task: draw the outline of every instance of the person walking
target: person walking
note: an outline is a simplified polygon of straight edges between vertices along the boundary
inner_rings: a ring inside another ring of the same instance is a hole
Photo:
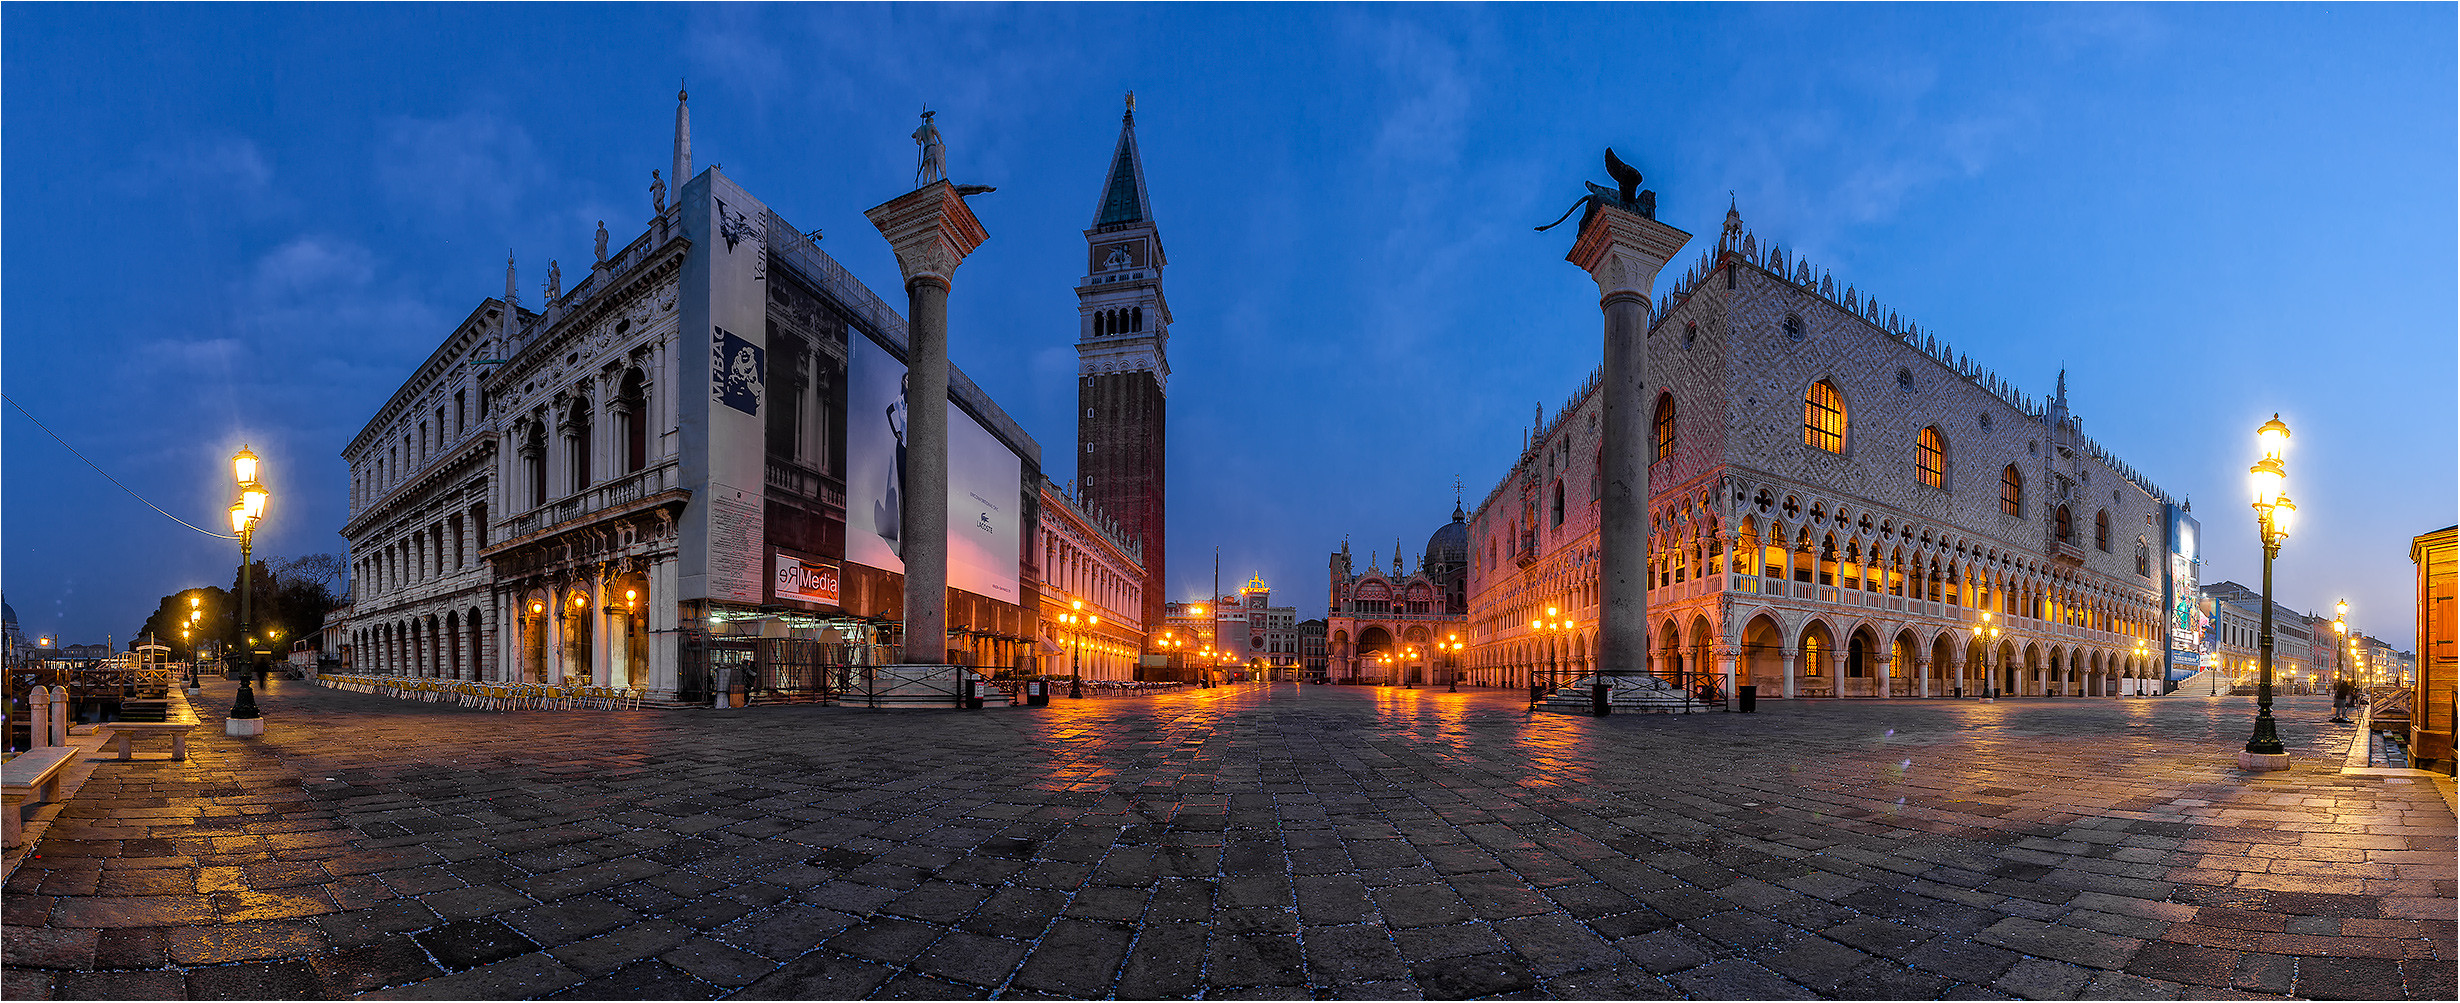
[[[2346,715],[2349,708],[2355,701],[2355,687],[2348,679],[2342,678],[2335,683],[2333,693],[2333,716],[2330,720],[2335,723],[2351,723]]]

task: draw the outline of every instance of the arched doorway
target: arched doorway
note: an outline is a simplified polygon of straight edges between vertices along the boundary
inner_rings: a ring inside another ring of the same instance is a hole
[[[545,596],[537,593],[527,602],[521,622],[522,644],[520,666],[521,682],[543,682],[549,678],[548,657],[549,613]]]
[[[1823,621],[1815,619],[1804,625],[1797,646],[1796,669],[1797,683],[1796,692],[1803,696],[1839,696],[1837,677],[1839,672],[1837,642],[1835,635]]]
[[[1391,653],[1394,646],[1394,638],[1383,626],[1369,626],[1359,636],[1357,655],[1353,679],[1362,677],[1382,681],[1390,681],[1389,666],[1380,658]]]
[[[570,591],[559,608],[562,637],[555,675],[549,679],[551,683],[573,685],[585,683],[590,680],[592,647],[595,640],[594,619],[587,591],[577,588]]]
[[[1868,626],[1855,628],[1847,641],[1844,671],[1840,679],[1841,689],[1838,696],[1874,697],[1881,694],[1887,680],[1882,676],[1879,661],[1880,648],[1876,638]]]
[[[1770,615],[1763,613],[1751,618],[1743,628],[1738,659],[1740,663],[1738,685],[1754,685],[1760,694],[1774,698],[1785,692],[1784,638],[1779,626]]]
[[[1883,695],[1916,697],[1929,695],[1936,687],[1929,683],[1930,670],[1918,664],[1921,660],[1919,642],[1910,629],[1901,629],[1890,645],[1892,653],[1889,672],[1882,682],[1888,689],[1882,689]],[[1902,685],[1897,684],[1899,679],[1905,680]]]
[[[609,581],[604,607],[607,612],[608,635],[604,642],[609,649],[609,678],[605,685],[616,687],[645,687],[647,675],[647,653],[644,618],[648,593],[646,580],[636,575],[629,575]]]
[[[1401,652],[1395,656],[1394,665],[1400,671],[1403,681],[1413,686],[1427,682],[1426,670],[1433,658],[1431,635],[1423,626],[1409,626],[1404,633]]]

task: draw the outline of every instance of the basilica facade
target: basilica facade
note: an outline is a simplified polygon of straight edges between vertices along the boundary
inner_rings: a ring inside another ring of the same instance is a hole
[[[1650,557],[1650,673],[1688,688],[1727,695],[1748,684],[1762,697],[2113,696],[2161,692],[2168,652],[2163,613],[2171,497],[2088,437],[2067,404],[2064,372],[2052,397],[2034,399],[1861,293],[1773,245],[1764,250],[1731,210],[1719,236],[1656,301],[1648,334]],[[1468,624],[1472,678],[1500,684],[1567,683],[1597,669],[1601,393],[1593,373],[1560,409],[1531,428],[1523,453],[1469,516]]]
[[[1325,676],[1328,682],[1396,685],[1443,684],[1468,677],[1468,528],[1463,510],[1456,504],[1451,521],[1431,534],[1415,570],[1407,570],[1397,542],[1388,573],[1372,552],[1362,569],[1355,564],[1347,542],[1328,559],[1329,608],[1325,628]]]

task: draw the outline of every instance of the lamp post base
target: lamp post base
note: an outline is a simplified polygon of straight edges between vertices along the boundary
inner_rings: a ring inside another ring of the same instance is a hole
[[[265,722],[261,716],[251,718],[226,718],[226,735],[233,737],[257,737],[263,735]]]
[[[2287,770],[2289,766],[2289,757],[2286,753],[2274,754],[2260,754],[2240,750],[2237,755],[2240,767],[2244,770],[2258,772]]]

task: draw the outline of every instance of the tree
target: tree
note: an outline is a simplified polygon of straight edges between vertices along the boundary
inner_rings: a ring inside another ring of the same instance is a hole
[[[235,631],[235,594],[220,588],[208,586],[184,590],[162,597],[157,609],[136,632],[135,638],[153,637],[173,648],[174,656],[183,660],[194,658],[196,644],[209,641],[229,642]],[[202,615],[192,620],[189,613],[193,610]],[[189,628],[188,637],[182,638],[182,628]]]
[[[321,631],[327,617],[345,601],[338,593],[342,564],[334,554],[312,554],[294,558],[254,562],[250,570],[249,625],[257,647],[280,652],[292,641]],[[176,657],[191,658],[198,642],[215,641],[232,651],[240,650],[237,571],[229,589],[207,586],[187,589],[164,597],[134,637],[141,638],[149,634],[173,647]],[[202,611],[184,644],[179,631],[190,622],[191,609]]]
[[[344,575],[342,561],[332,553],[317,553],[286,560],[277,561],[274,566],[275,573],[286,583],[303,582],[312,584],[328,598],[339,598]]]
[[[330,553],[310,553],[310,556],[283,564],[283,570],[278,570],[281,586],[273,591],[273,605],[278,613],[285,637],[306,637],[325,628],[325,618],[342,605],[342,599],[334,589],[342,575],[342,564]]]
[[[321,631],[327,616],[343,602],[336,591],[343,565],[335,555],[322,553],[256,563],[253,575],[249,626],[257,647],[278,652],[286,649],[287,643]]]
[[[247,632],[254,641],[253,648],[267,648],[268,626],[279,626],[280,620],[277,605],[278,582],[267,561],[257,560],[246,571],[248,596],[244,602]],[[235,650],[240,646],[239,627],[236,618],[242,612],[235,608],[233,625],[229,637]],[[235,571],[230,592],[236,597],[240,592],[241,572]]]

